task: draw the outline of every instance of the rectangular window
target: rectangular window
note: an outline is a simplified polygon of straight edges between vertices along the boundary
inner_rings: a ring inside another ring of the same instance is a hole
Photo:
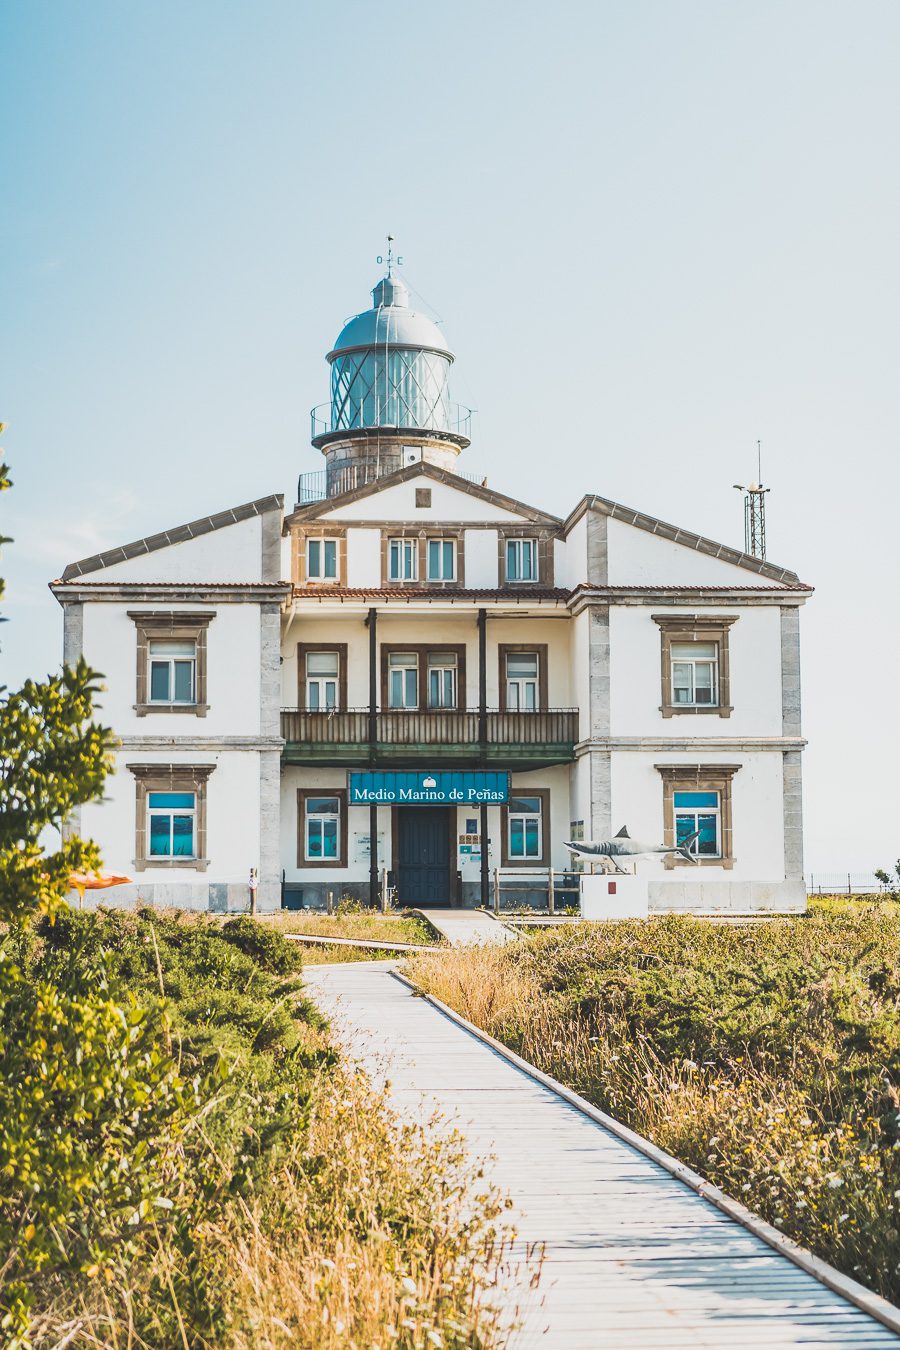
[[[719,791],[675,791],[674,793],[674,811],[676,844],[681,845],[694,834],[698,835],[690,845],[690,850],[695,856],[703,858],[718,858],[722,856],[721,839],[721,806]]]
[[[542,801],[540,796],[517,796],[510,798],[507,813],[507,851],[510,860],[526,860],[541,861],[543,854]]]
[[[452,539],[428,539],[427,544],[427,580],[432,581],[453,581],[456,577],[456,541]]]
[[[181,640],[150,640],[148,646],[149,676],[149,703],[178,704],[190,705],[196,703],[196,640],[185,639]]]
[[[311,581],[325,581],[338,582],[338,540],[330,538],[309,538],[307,542],[307,579]]]
[[[518,652],[506,654],[506,709],[512,711],[535,711],[539,706],[539,660],[537,652],[525,653]]]
[[[428,682],[428,707],[433,708],[454,709],[457,705],[457,655],[452,652],[430,652],[427,658]]]
[[[149,852],[150,858],[184,857],[190,859],[196,857],[195,846],[196,795],[192,792],[176,792],[152,791],[147,794]]]
[[[730,630],[738,620],[737,616],[711,613],[681,614],[668,612],[649,616],[660,628],[661,646],[661,694],[660,711],[663,717],[703,715],[726,718],[732,714],[729,645]]]
[[[306,707],[308,711],[325,711],[337,708],[338,704],[339,676],[339,653],[335,652],[306,652]]]
[[[391,652],[388,659],[388,706],[393,709],[417,709],[419,704],[418,687],[418,657],[416,652],[406,653]]]
[[[317,796],[309,795],[304,798],[305,820],[304,832],[306,861],[318,863],[340,860],[341,826],[340,797],[336,796]]]
[[[675,707],[716,707],[718,703],[718,644],[714,642],[671,642],[672,702]]]
[[[538,578],[538,548],[536,539],[523,539],[518,538],[506,540],[506,582],[535,582]]]
[[[418,574],[418,540],[414,538],[396,538],[389,541],[389,560],[388,579],[393,582],[416,581]]]

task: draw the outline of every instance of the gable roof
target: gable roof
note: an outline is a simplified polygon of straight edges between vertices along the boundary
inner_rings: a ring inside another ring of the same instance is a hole
[[[596,495],[586,495],[564,521],[564,534],[568,534],[571,529],[586,512],[592,510],[686,547],[785,584],[804,585],[797,574],[779,565],[753,556],[731,546],[721,543]]]
[[[563,523],[561,519],[482,485],[474,484],[452,472],[424,462],[417,462],[385,475],[350,491],[296,508],[284,521],[285,530],[291,523],[314,519],[331,511],[373,495],[387,488],[424,476],[502,509],[519,514],[531,522],[562,528]]]
[[[67,581],[118,563],[179,543],[187,541],[254,517],[283,509],[283,494],[273,494],[241,505],[102,552],[69,564],[65,569],[61,579]]]

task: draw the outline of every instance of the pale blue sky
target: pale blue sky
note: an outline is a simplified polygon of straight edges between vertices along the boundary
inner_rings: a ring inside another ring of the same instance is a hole
[[[10,685],[59,663],[61,616],[45,585],[70,559],[275,490],[292,500],[297,471],[317,467],[308,439],[308,408],[327,397],[326,352],[346,317],[367,305],[386,231],[396,234],[407,278],[433,306],[457,355],[453,395],[479,409],[468,463],[501,489],[563,514],[591,490],[734,544],[742,541],[740,502],[731,485],[752,475],[758,436],[770,485],[770,555],[819,588],[803,615],[808,868],[871,868],[900,853],[898,765],[898,290],[900,241],[900,5],[894,0],[626,0],[547,4],[313,4],[241,0],[135,3],[0,1],[1,411],[16,487],[4,502],[8,588],[0,674]]]

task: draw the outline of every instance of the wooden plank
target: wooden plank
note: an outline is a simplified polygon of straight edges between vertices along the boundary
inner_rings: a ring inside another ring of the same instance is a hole
[[[376,1080],[390,1080],[394,1104],[403,1116],[428,1120],[437,1106],[450,1126],[461,1125],[475,1157],[490,1156],[489,1173],[513,1197],[517,1235],[508,1257],[513,1268],[537,1242],[546,1245],[543,1275],[537,1292],[516,1284],[498,1293],[509,1316],[521,1313],[521,1327],[511,1344],[518,1350],[534,1345],[550,1350],[635,1350],[688,1347],[709,1350],[825,1350],[874,1350],[900,1344],[891,1330],[712,1203],[630,1139],[609,1130],[497,1050],[392,979],[385,963],[321,967],[308,971],[309,992],[335,1017],[354,1053]]]

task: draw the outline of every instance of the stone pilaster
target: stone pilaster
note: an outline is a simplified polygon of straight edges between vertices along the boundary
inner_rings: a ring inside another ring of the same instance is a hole
[[[782,734],[786,736],[799,736],[801,732],[801,704],[799,607],[781,607],[780,616],[781,634],[782,714]]]
[[[587,550],[587,579],[590,585],[607,586],[609,581],[608,552],[608,517],[602,513],[589,510],[586,516]]]
[[[589,685],[590,710],[589,723],[591,740],[609,739],[610,733],[610,643],[609,606],[596,605],[589,608]],[[608,836],[611,826],[611,758],[608,749],[591,748],[590,753],[590,788],[591,794],[590,837],[596,839]]]
[[[266,582],[281,581],[281,510],[272,510],[261,514],[261,581]]]

